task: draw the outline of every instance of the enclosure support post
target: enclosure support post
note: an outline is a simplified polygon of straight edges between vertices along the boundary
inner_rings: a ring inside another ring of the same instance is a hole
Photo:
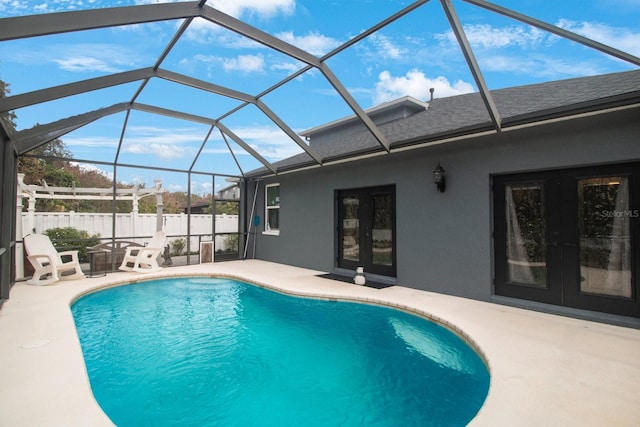
[[[24,174],[17,174],[18,182],[16,202],[16,222],[15,239],[16,243],[15,248],[15,258],[16,278],[24,278],[24,247],[22,240],[24,236],[23,231],[22,217],[23,203],[23,193],[22,188],[24,181]]]
[[[163,196],[161,188],[162,186],[162,180],[154,180],[156,192],[156,200],[157,214],[156,231],[161,231],[163,228]]]
[[[247,259],[247,254],[249,242],[249,238],[251,234],[251,227],[253,226],[255,235],[256,228],[254,221],[254,216],[257,197],[258,191],[259,180],[257,178],[255,182],[253,202],[251,212],[249,219],[249,225],[247,234],[247,238],[245,242],[245,245],[243,259]],[[255,244],[256,236],[254,235],[253,239]],[[254,257],[255,255],[255,245],[254,246]]]

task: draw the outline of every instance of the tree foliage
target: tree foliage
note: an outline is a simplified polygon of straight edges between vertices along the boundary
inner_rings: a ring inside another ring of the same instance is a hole
[[[17,117],[14,111],[9,111],[6,115],[6,119],[5,124],[8,128],[7,131],[11,132],[15,131],[16,127],[16,121]],[[8,96],[10,92],[10,85],[2,80],[0,80],[0,99]]]
[[[25,174],[25,184],[41,185],[45,183],[51,187],[70,187],[75,186],[79,188],[112,188],[114,182],[99,170],[83,168],[72,161],[73,156],[62,140],[56,139],[31,151],[26,155],[20,157],[18,171]],[[85,200],[39,199],[36,203],[36,211],[71,211],[92,213],[99,212],[113,212],[113,200]],[[185,193],[179,192],[175,193],[163,192],[163,199],[164,212],[169,214],[183,212],[187,197]],[[148,196],[139,200],[138,209],[140,213],[157,213],[157,202],[155,196]],[[132,211],[132,201],[115,201],[115,213],[128,213]],[[116,187],[132,189],[136,186],[118,183]],[[192,203],[199,200],[199,196],[192,196]]]
[[[219,201],[215,203],[216,209],[216,214],[239,215],[239,202],[232,202],[228,201],[224,202],[219,202]]]

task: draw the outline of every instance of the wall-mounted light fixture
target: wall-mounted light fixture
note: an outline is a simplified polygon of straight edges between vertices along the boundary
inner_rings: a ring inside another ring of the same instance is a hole
[[[439,192],[444,192],[446,187],[446,180],[445,171],[443,167],[439,163],[433,171],[433,178],[437,188]]]

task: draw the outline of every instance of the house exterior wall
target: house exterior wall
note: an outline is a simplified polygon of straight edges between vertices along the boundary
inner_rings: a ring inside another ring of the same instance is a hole
[[[640,109],[634,109],[550,124],[381,156],[266,178],[263,184],[280,183],[280,232],[278,236],[258,234],[255,258],[330,272],[336,267],[336,235],[335,190],[396,184],[397,283],[404,286],[489,301],[492,295],[493,262],[492,251],[491,175],[496,174],[522,172],[640,160]],[[432,171],[439,161],[445,169],[447,177],[446,193],[438,193],[433,182]],[[259,193],[257,213],[264,217],[264,194]],[[258,233],[265,226],[262,220]]]

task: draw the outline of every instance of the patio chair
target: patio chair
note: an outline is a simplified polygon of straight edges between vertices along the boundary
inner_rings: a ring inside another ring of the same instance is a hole
[[[24,237],[24,244],[28,259],[35,269],[32,278],[26,282],[32,285],[48,285],[61,280],[70,280],[84,278],[79,261],[77,250],[69,251],[57,252],[48,236],[39,234],[31,234]]]
[[[166,241],[166,233],[163,231],[157,231],[153,236],[147,246],[141,247],[135,247],[131,246],[127,247],[122,263],[119,268],[120,270],[127,271],[133,271],[143,273],[157,271],[161,269],[157,262],[157,258],[160,254]]]

